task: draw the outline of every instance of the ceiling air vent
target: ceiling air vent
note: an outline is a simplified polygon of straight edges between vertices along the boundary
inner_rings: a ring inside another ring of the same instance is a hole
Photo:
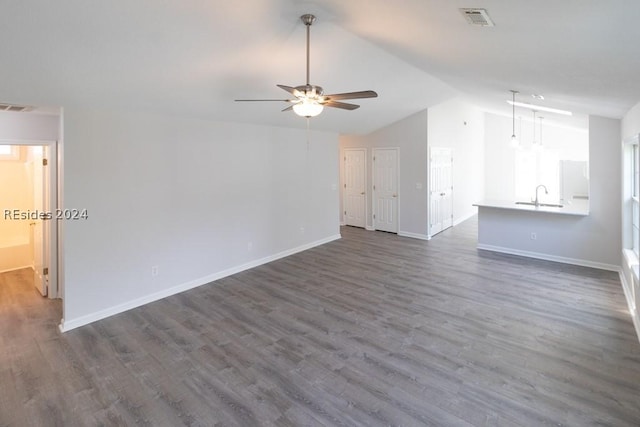
[[[471,8],[461,8],[460,11],[470,25],[480,26],[487,27],[493,27],[494,25],[486,10],[487,9]]]
[[[19,112],[27,112],[31,111],[35,108],[31,106],[18,105],[5,103],[0,103],[0,111]]]

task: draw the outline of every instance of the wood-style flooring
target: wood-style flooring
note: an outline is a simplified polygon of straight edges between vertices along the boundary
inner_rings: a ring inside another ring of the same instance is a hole
[[[61,315],[60,302],[41,298],[31,285],[31,271],[23,270],[0,275],[0,426],[317,426],[428,426],[640,426],[640,347],[616,273],[476,250],[476,220],[470,220],[426,242],[384,233],[344,227],[342,239],[63,334],[56,331]]]

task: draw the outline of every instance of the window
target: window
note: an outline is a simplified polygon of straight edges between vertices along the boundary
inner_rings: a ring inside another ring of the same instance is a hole
[[[632,264],[637,264],[640,257],[640,135],[637,135],[624,141],[624,152],[623,207],[623,238],[624,248],[627,255]]]
[[[546,195],[541,189],[539,198],[558,203],[559,197],[559,153],[555,150],[546,148],[543,150],[525,150],[517,151],[515,157],[515,195],[517,200],[533,200],[535,197],[535,189],[540,184],[544,184],[549,192]]]
[[[630,177],[632,181],[629,185],[632,189],[631,196],[632,213],[631,223],[632,239],[631,237],[633,251],[637,258],[640,254],[640,203],[640,196],[639,192],[640,186],[640,151],[637,139],[631,146],[631,151],[630,168],[631,172]]]
[[[19,147],[17,146],[5,145],[0,145],[0,160],[18,160],[19,158]]]

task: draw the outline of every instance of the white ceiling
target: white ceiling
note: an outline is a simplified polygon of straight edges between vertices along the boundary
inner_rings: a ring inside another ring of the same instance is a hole
[[[226,0],[141,0],[122,2],[98,0],[21,0],[0,3],[0,101],[47,106],[92,106],[144,110],[222,120],[302,127],[307,123],[291,112],[281,113],[284,103],[234,103],[235,98],[284,98],[288,95],[275,84],[298,85],[305,81],[305,29],[298,16],[310,11],[319,17],[311,31],[311,84],[322,85],[327,93],[372,89],[379,93],[379,98],[356,101],[362,108],[352,111],[328,109],[310,122],[313,128],[348,133],[366,133],[460,94],[488,110],[510,115],[509,89],[520,90],[519,100],[532,102],[531,93],[544,94],[544,105],[590,114],[619,118],[640,99],[640,24],[640,0],[405,0],[401,1],[371,0],[246,0],[233,2]],[[459,7],[484,7],[496,24],[493,28],[470,27],[458,11]],[[529,117],[530,111],[520,110],[518,114]]]

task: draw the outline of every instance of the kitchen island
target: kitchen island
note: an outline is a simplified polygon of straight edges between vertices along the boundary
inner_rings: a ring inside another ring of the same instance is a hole
[[[594,230],[590,214],[589,200],[577,199],[567,203],[561,203],[562,207],[552,206],[554,203],[535,205],[531,202],[525,201],[518,203],[514,201],[484,200],[474,204],[478,209],[478,248],[491,251],[611,270],[617,267],[596,261],[607,258],[600,243],[601,238]]]

